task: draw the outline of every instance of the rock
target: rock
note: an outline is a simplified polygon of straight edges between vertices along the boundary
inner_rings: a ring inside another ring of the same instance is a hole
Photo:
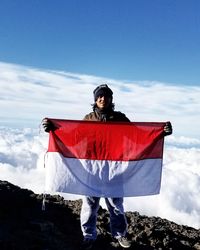
[[[77,250],[83,237],[80,229],[80,220],[81,200],[69,201],[58,195],[46,195],[45,211],[42,210],[42,206],[43,194],[36,194],[29,190],[20,188],[6,181],[0,181],[0,250]],[[200,250],[200,230],[185,226],[157,217],[152,217],[142,216],[137,212],[126,212],[128,224],[128,236],[132,243],[131,249],[141,249],[145,250],[156,249],[195,249]],[[95,244],[94,250],[105,250],[120,249],[118,243],[111,238],[109,226],[110,221],[108,212],[100,207],[98,214],[97,229],[99,235]]]

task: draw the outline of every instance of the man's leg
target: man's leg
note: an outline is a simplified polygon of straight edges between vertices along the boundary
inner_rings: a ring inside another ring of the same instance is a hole
[[[110,221],[111,233],[113,237],[113,238],[117,239],[119,244],[124,248],[128,248],[131,246],[131,242],[125,237],[127,232],[127,222],[126,217],[124,212],[123,203],[123,198],[105,198],[106,202],[110,215]]]
[[[83,233],[84,238],[95,240],[96,240],[97,235],[96,228],[97,213],[99,208],[99,202],[100,198],[98,197],[83,197],[82,202],[83,202],[82,205],[80,218],[81,222],[81,229]]]
[[[119,238],[117,237],[125,236],[127,231],[127,222],[124,211],[123,204],[123,198],[105,198],[106,204],[110,214],[110,221],[111,233],[114,238]]]

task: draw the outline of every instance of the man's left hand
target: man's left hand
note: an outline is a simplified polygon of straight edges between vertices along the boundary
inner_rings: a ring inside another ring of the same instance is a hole
[[[171,123],[169,121],[167,122],[166,123],[164,127],[164,134],[165,136],[170,135],[171,135],[173,131]]]

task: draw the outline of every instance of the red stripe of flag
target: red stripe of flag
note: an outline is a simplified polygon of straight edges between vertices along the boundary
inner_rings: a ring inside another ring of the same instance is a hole
[[[128,123],[116,122],[101,122],[69,120],[50,119],[57,128],[54,132],[50,132],[48,152],[60,152],[64,157],[71,158],[98,160],[130,161],[148,159],[162,158],[163,152],[163,141],[164,143],[163,128],[166,123],[156,122],[132,122]]]

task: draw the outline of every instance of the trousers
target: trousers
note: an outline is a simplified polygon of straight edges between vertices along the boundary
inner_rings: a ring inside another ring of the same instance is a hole
[[[100,197],[83,197],[82,201],[82,205],[80,218],[81,224],[81,228],[83,235],[84,238],[87,238],[95,240],[97,236],[96,226],[97,216],[98,211],[99,207]],[[123,198],[105,198],[105,200],[110,216],[110,227],[111,233],[113,238],[118,238],[125,235],[127,231],[127,222],[123,206]]]

